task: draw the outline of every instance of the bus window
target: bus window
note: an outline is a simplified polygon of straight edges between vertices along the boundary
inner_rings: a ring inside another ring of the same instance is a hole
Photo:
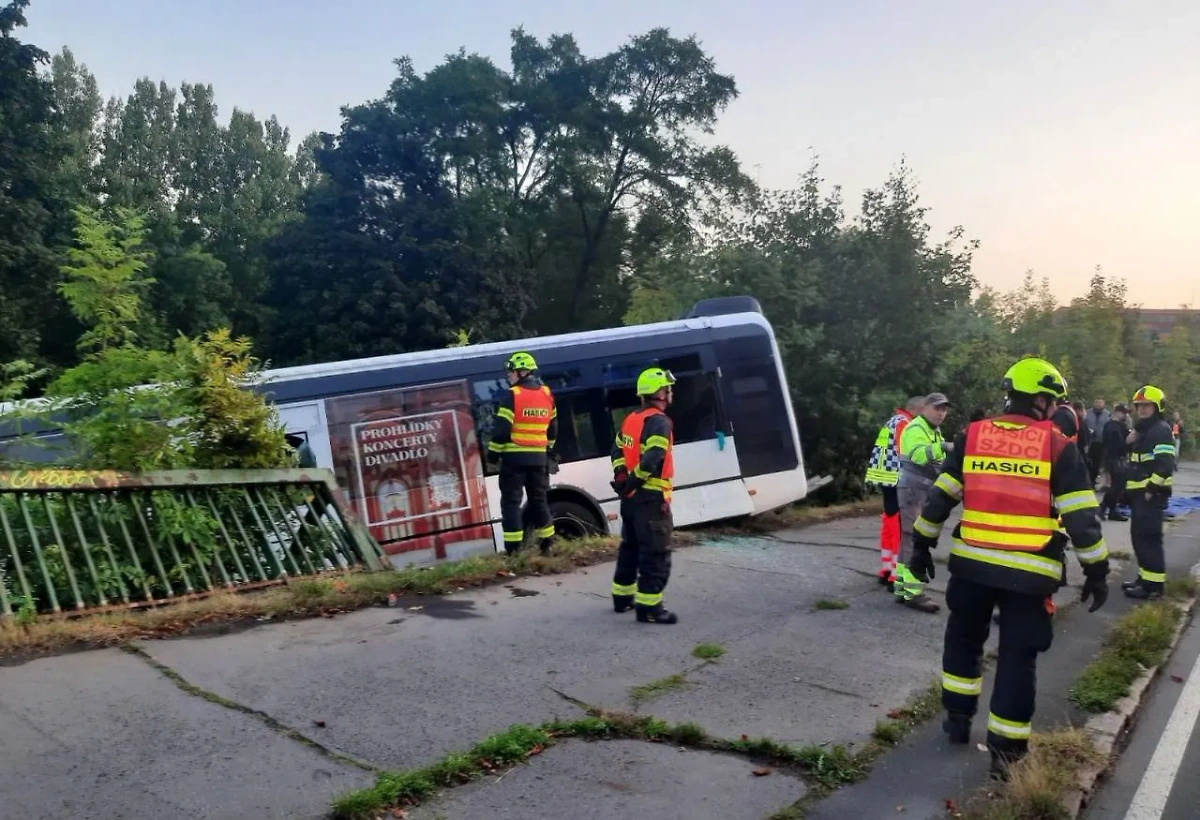
[[[796,469],[799,463],[788,418],[783,402],[782,390],[774,362],[770,360],[739,363],[736,374],[727,378],[728,399],[726,404],[730,413],[732,432],[736,443],[739,463],[743,476],[749,477]]]
[[[486,454],[496,411],[502,396],[509,387],[505,379],[483,379],[472,382],[472,408],[476,432],[481,453]],[[488,460],[484,457],[483,462],[485,474],[492,475],[496,473],[495,469],[488,464]]]
[[[714,439],[720,426],[716,390],[711,375],[703,373],[696,373],[677,377],[673,393],[673,400],[667,412],[674,423],[674,438],[676,444],[681,444]]]
[[[619,431],[626,417],[641,406],[640,398],[636,394],[634,387],[609,388],[605,392],[605,405],[612,424],[612,429],[615,437],[616,431]]]
[[[556,397],[558,424],[558,441],[554,450],[563,464],[608,455],[611,442],[603,442],[597,432],[595,416],[595,408],[602,391],[595,389],[588,391],[576,392]],[[607,439],[607,431],[602,437]]]

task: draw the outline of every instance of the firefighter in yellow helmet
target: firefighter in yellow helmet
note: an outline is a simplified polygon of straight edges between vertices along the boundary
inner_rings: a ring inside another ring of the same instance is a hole
[[[1072,542],[1086,577],[1081,600],[1092,599],[1091,612],[1107,601],[1108,555],[1088,468],[1078,448],[1049,420],[1057,399],[1067,394],[1066,380],[1052,364],[1036,357],[1016,362],[1006,373],[1003,384],[1010,400],[1004,415],[971,423],[958,437],[914,527],[913,571],[935,576],[931,553],[954,506],[963,502],[962,522],[953,530],[946,601],[950,611],[944,642],[942,700],[947,715],[943,727],[952,743],[967,744],[982,685],[982,654],[991,626],[993,609],[998,605],[1000,636],[995,683],[986,727],[994,777],[1006,778],[1009,765],[1026,754],[1035,707],[1037,655],[1051,647],[1053,595],[1063,582],[1066,543]]]
[[[505,367],[510,389],[503,394],[495,418],[488,449],[488,462],[499,461],[499,488],[504,546],[508,555],[519,551],[525,536],[522,514],[522,496],[526,497],[535,537],[539,538],[542,555],[549,552],[555,532],[548,504],[549,474],[556,466],[550,452],[554,448],[558,427],[555,401],[549,387],[543,384],[537,374],[537,362],[528,352],[517,352],[508,357]]]
[[[621,540],[611,589],[614,609],[618,614],[635,607],[637,620],[642,623],[675,624],[679,618],[663,607],[663,592],[669,580],[671,565],[670,546],[673,530],[671,510],[673,463],[673,424],[665,412],[671,401],[675,379],[669,370],[653,367],[641,372],[636,389],[643,405],[624,419],[611,454],[614,479],[611,485],[620,499],[622,522]]]
[[[1176,466],[1176,452],[1172,430],[1163,415],[1164,392],[1155,386],[1147,385],[1138,390],[1133,399],[1136,420],[1126,442],[1130,445],[1129,470],[1126,487],[1131,509],[1131,539],[1139,569],[1137,578],[1123,583],[1125,595],[1135,599],[1150,600],[1162,597],[1166,579],[1163,537],[1163,515],[1172,492],[1173,476]]]

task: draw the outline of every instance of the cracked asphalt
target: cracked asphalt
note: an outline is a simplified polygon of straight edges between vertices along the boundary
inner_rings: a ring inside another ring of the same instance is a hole
[[[0,672],[0,818],[322,817],[335,795],[371,783],[371,770],[423,766],[509,726],[582,715],[572,701],[699,724],[716,737],[764,736],[791,744],[863,744],[877,721],[931,683],[938,671],[944,618],[898,607],[876,583],[878,517],[866,517],[759,536],[717,538],[676,552],[666,603],[682,617],[677,627],[646,626],[611,611],[608,595],[612,564],[437,598],[406,599],[404,607],[369,609],[339,617],[268,625],[227,636],[141,642],[137,648],[191,685],[239,706],[234,708],[188,692],[142,657],[115,649],[39,660]],[[453,791],[422,808],[419,818],[559,818],[579,811],[600,820],[653,811],[658,820],[677,818],[762,818],[804,796],[804,782],[782,773],[757,778],[743,758],[631,741],[561,743],[512,773]],[[688,686],[633,705],[630,689],[686,670]],[[729,651],[716,663],[700,664],[690,653],[698,643],[718,643]],[[816,610],[820,598],[846,601],[846,610]],[[944,570],[930,588],[938,601],[946,581]]]

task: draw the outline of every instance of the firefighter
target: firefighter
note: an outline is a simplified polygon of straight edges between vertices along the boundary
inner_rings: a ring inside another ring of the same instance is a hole
[[[927,613],[937,613],[941,607],[924,593],[924,582],[911,571],[908,565],[912,556],[913,527],[943,461],[953,448],[953,444],[945,441],[940,429],[950,407],[949,399],[942,393],[932,393],[924,399],[920,414],[906,426],[900,441],[901,470],[898,485],[898,497],[901,520],[901,542],[894,587],[896,602]]]
[[[1161,389],[1147,384],[1133,396],[1136,420],[1126,442],[1130,444],[1128,477],[1126,485],[1131,511],[1131,539],[1138,566],[1138,578],[1122,584],[1127,597],[1145,600],[1157,599],[1162,596],[1166,580],[1163,535],[1163,518],[1172,491],[1173,475],[1176,466],[1175,447],[1171,429],[1162,413],[1165,396]]]
[[[1094,612],[1107,601],[1108,553],[1086,463],[1077,447],[1049,419],[1056,399],[1066,394],[1066,381],[1052,364],[1036,357],[1015,362],[1003,379],[1011,402],[1004,415],[972,423],[958,438],[915,525],[912,571],[921,576],[935,577],[931,553],[954,506],[963,502],[962,521],[953,531],[946,599],[950,612],[944,641],[942,699],[947,714],[942,727],[952,743],[967,744],[982,685],[982,654],[990,629],[993,609],[998,605],[1000,634],[995,683],[986,727],[993,776],[1006,779],[1009,766],[1026,753],[1035,708],[1037,655],[1051,647],[1053,596],[1062,583],[1066,542],[1072,542],[1085,574],[1081,600],[1093,599],[1089,611]]]
[[[898,444],[906,426],[924,406],[924,396],[916,396],[909,399],[904,408],[897,408],[878,434],[871,455],[865,478],[866,485],[880,488],[883,499],[884,509],[881,518],[880,547],[881,555],[881,567],[878,575],[880,584],[893,590],[900,546],[901,532],[900,511],[897,490],[900,468],[900,459]]]
[[[614,479],[611,485],[621,500],[622,534],[612,585],[613,608],[619,614],[635,607],[637,620],[642,623],[675,624],[678,616],[663,607],[663,592],[668,582],[671,568],[670,544],[673,528],[671,509],[673,466],[673,424],[664,411],[670,405],[675,378],[669,371],[654,366],[639,374],[636,391],[643,405],[624,419],[611,454]]]
[[[556,405],[551,391],[538,377],[536,360],[527,351],[511,354],[506,363],[506,374],[510,389],[503,394],[496,412],[488,453],[489,462],[499,461],[499,485],[503,536],[506,553],[513,554],[521,549],[525,536],[521,505],[523,492],[527,499],[529,517],[542,554],[549,554],[555,532],[548,504],[549,474],[557,467],[551,455],[557,435]]]

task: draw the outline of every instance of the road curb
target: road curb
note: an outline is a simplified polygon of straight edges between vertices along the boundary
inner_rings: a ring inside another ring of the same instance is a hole
[[[1071,818],[1078,817],[1089,800],[1099,781],[1116,759],[1115,747],[1121,736],[1131,725],[1143,701],[1151,683],[1170,660],[1184,630],[1190,623],[1198,599],[1194,597],[1175,604],[1183,614],[1162,663],[1158,666],[1147,669],[1131,686],[1129,694],[1117,702],[1113,710],[1091,717],[1083,727],[1102,756],[1102,763],[1079,772],[1076,790],[1063,800]]]

